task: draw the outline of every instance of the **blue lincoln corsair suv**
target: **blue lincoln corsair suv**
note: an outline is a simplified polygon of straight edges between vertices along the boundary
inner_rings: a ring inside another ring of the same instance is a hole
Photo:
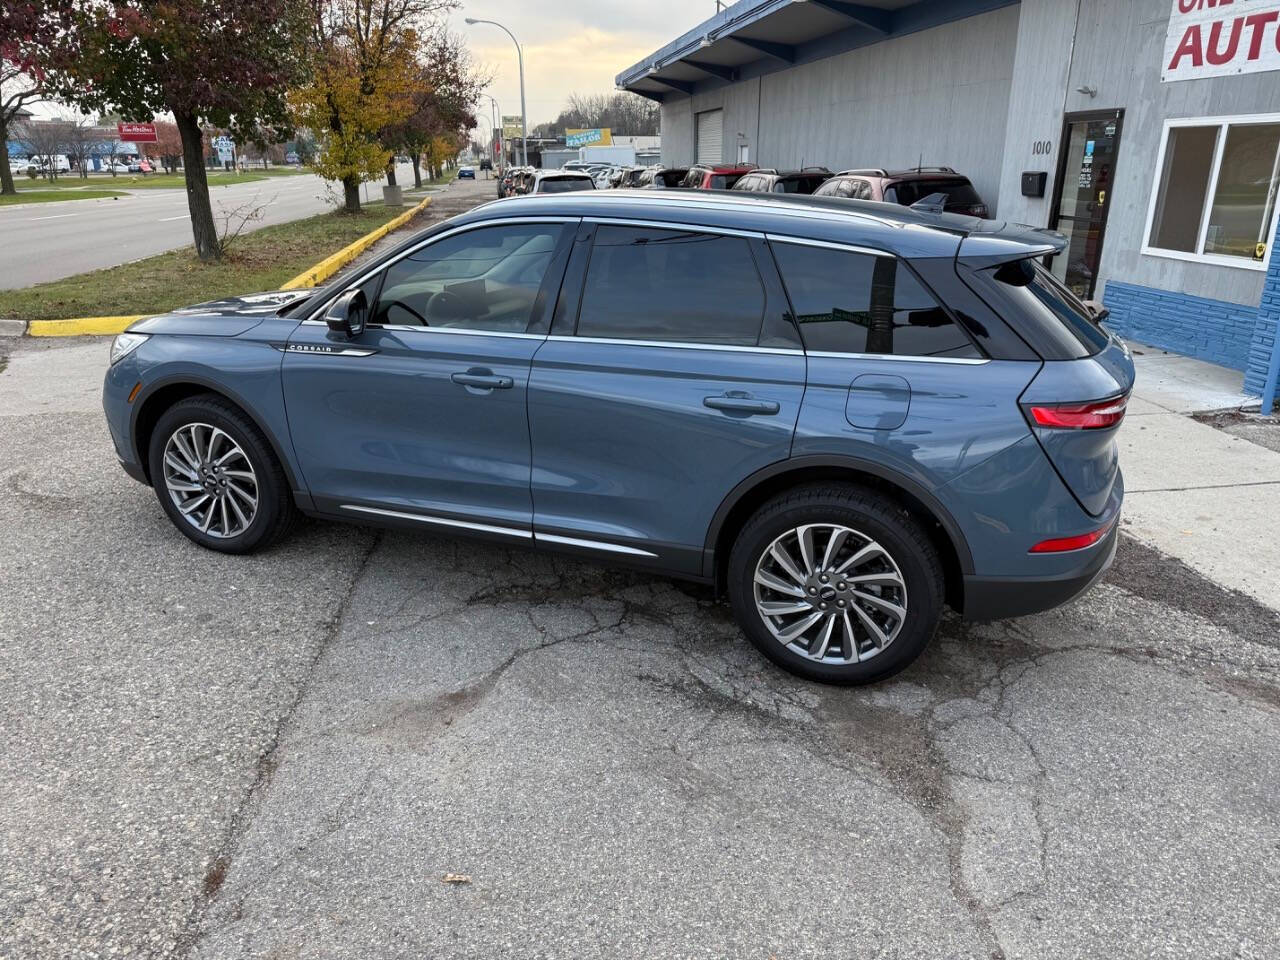
[[[103,394],[108,424],[124,470],[151,487],[178,530],[201,546],[236,554],[260,548],[284,534],[297,513],[489,539],[624,563],[713,585],[728,598],[746,636],[779,666],[821,682],[862,683],[892,675],[917,658],[935,631],[944,602],[974,620],[1019,616],[1059,605],[1088,588],[1113,560],[1123,488],[1114,441],[1135,376],[1130,355],[1039,262],[1061,250],[1061,236],[1025,227],[852,200],[620,191],[499,200],[431,228],[326,289],[220,300],[144,320],[116,340]]]

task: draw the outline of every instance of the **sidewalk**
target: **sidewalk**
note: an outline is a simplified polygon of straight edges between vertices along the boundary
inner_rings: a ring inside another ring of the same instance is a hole
[[[1121,464],[1127,485],[1123,530],[1140,540],[1183,561],[1220,584],[1241,591],[1275,609],[1280,609],[1280,454],[1191,419],[1189,413],[1240,407],[1253,399],[1241,392],[1241,373],[1133,343],[1138,376],[1128,415],[1119,435]]]

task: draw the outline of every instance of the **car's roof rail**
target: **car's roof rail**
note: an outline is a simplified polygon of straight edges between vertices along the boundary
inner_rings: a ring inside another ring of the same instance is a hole
[[[881,168],[860,168],[856,169],[851,169],[840,171],[839,176],[857,175],[876,176],[885,177],[889,175],[885,169]]]
[[[937,166],[919,166],[902,172],[907,173],[942,172],[940,173],[957,174],[956,170],[948,166],[942,165]]]

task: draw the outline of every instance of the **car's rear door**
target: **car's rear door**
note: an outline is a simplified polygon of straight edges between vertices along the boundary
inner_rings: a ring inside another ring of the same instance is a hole
[[[467,227],[441,235],[365,280],[367,296],[375,300],[368,329],[354,340],[335,340],[321,320],[303,322],[285,348],[283,383],[292,440],[303,475],[318,510],[339,515],[396,518],[529,538],[532,514],[529,487],[531,461],[526,407],[530,360],[543,340],[576,225],[574,221],[536,219]]]
[[[535,536],[541,542],[629,556],[633,560],[695,574],[702,573],[704,541],[714,513],[734,486],[757,470],[788,457],[805,384],[805,358],[761,236],[703,228],[585,221],[563,287],[551,336],[535,356],[530,380],[529,405],[533,458],[532,488]]]

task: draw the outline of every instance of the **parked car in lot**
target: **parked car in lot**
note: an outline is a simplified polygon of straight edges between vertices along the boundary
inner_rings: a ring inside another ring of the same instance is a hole
[[[831,178],[831,172],[824,169],[810,168],[803,171],[781,172],[774,169],[759,168],[739,178],[732,188],[737,191],[750,192],[800,194],[812,194],[827,180]]]
[[[614,167],[608,178],[608,187],[613,188],[630,188],[639,186],[642,179],[647,172],[646,168],[638,166]]]
[[[463,536],[617,562],[716,586],[749,639],[776,664],[815,680],[855,684],[887,677],[911,663],[929,643],[945,602],[970,619],[1004,618],[1051,608],[1088,589],[1113,560],[1123,491],[1115,440],[1135,375],[1128,349],[1094,323],[1084,306],[1038,263],[1065,238],[1031,228],[848,201],[766,195],[588,191],[492,203],[431,227],[326,288],[231,298],[140,321],[114,340],[102,400],[116,453],[128,475],[151,486],[176,529],[200,546],[236,555],[260,549],[286,533],[297,513]]]
[[[739,179],[756,168],[752,164],[738,165],[712,165],[696,164],[687,171],[683,184],[686,188],[707,190],[720,189],[726,190],[732,189]]]
[[[945,212],[984,218],[988,217],[988,208],[969,180],[949,167],[922,167],[907,171],[890,172],[880,168],[844,171],[833,176],[815,191],[815,195],[887,202],[910,207],[933,195],[940,194],[945,196]]]
[[[120,174],[119,173],[129,173],[129,164],[118,161],[104,161],[101,166],[103,172]]]
[[[639,189],[675,189],[683,187],[685,178],[689,172],[687,168],[669,168],[655,167],[646,170],[636,185]]]

